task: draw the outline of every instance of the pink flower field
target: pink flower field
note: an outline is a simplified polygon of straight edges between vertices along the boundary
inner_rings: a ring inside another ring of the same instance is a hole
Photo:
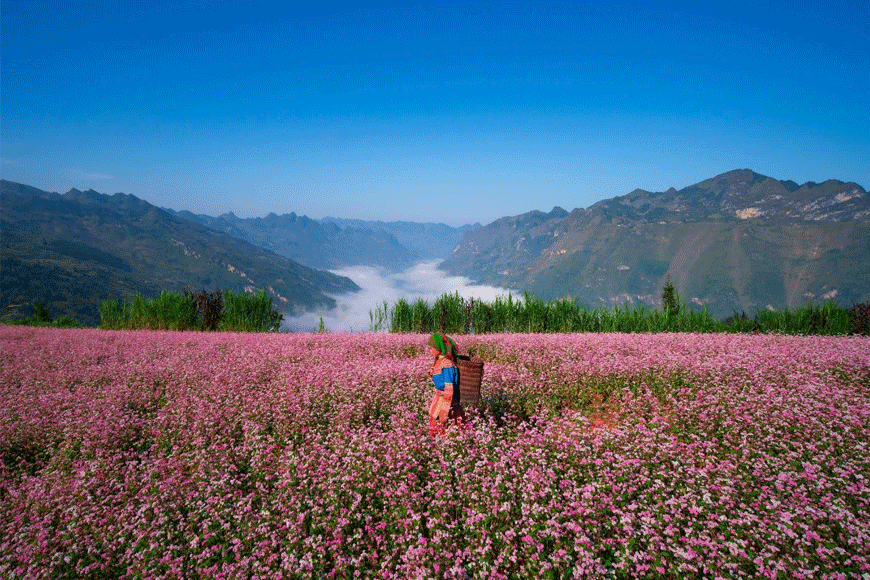
[[[424,336],[371,334],[284,335],[66,330],[0,326],[0,578],[759,578],[870,578],[870,338],[710,334],[614,335],[602,334],[457,336],[459,347],[486,360],[483,410],[468,412],[471,423],[434,440],[427,438],[427,411],[431,390]]]

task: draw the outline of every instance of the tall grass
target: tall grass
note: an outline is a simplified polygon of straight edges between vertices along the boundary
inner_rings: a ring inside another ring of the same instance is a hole
[[[208,293],[204,290],[197,295],[188,290],[181,293],[174,291],[163,291],[149,300],[138,293],[128,300],[107,299],[100,304],[100,328],[136,330],[140,329],[163,330],[213,330],[259,332],[277,331],[283,318],[272,306],[272,300],[264,289],[254,294],[236,293],[229,291]]]
[[[199,330],[200,322],[195,301],[190,296],[174,291],[163,291],[150,300],[137,292],[130,300],[125,301],[110,299],[103,301],[100,306],[100,327],[106,329],[116,329],[187,330]]]
[[[99,308],[100,318],[100,328],[109,329],[121,329],[127,327],[127,321],[126,304],[122,301],[115,299],[106,299],[101,303]]]
[[[786,309],[780,312],[771,312],[765,311],[759,312],[756,317],[761,332],[776,332],[787,334],[841,335],[850,333],[852,329],[852,318],[849,311],[829,301],[822,305],[810,305],[797,309],[792,310]]]
[[[263,289],[254,294],[242,293],[234,293],[228,290],[224,292],[224,307],[218,328],[223,331],[264,332],[277,332],[283,316],[272,308],[272,299]]]
[[[370,313],[371,331],[427,333],[438,330],[453,334],[603,332],[644,333],[675,332],[762,332],[767,333],[840,335],[866,331],[866,323],[862,327],[855,319],[863,310],[856,308],[848,310],[832,302],[775,312],[762,311],[751,318],[744,315],[717,321],[706,309],[692,310],[682,302],[678,308],[654,309],[642,305],[591,309],[567,299],[544,301],[526,293],[521,298],[510,294],[497,296],[493,302],[463,298],[457,293],[440,295],[431,305],[419,297],[411,304],[402,297],[392,306],[385,302]]]

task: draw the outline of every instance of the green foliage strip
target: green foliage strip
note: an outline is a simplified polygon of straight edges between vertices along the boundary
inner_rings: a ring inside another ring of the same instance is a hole
[[[33,305],[33,314],[23,317],[6,317],[0,318],[0,324],[6,324],[22,326],[54,327],[55,328],[81,328],[86,326],[66,314],[53,319],[49,314],[43,301],[41,301]]]
[[[521,299],[511,296],[497,296],[493,302],[463,298],[457,293],[442,295],[431,305],[420,297],[411,303],[403,298],[391,306],[386,301],[370,313],[370,331],[388,331],[394,333],[423,333],[442,331],[453,334],[602,332],[648,333],[669,332],[752,332],[812,335],[868,334],[868,305],[858,304],[849,310],[832,302],[773,312],[763,311],[750,318],[744,314],[717,321],[706,309],[693,310],[678,301],[662,309],[626,305],[622,307],[589,309],[568,299],[544,301],[525,293]]]
[[[175,291],[163,291],[150,300],[137,293],[130,300],[122,301],[111,299],[105,300],[100,306],[100,328],[120,330],[150,329],[155,330],[212,330],[246,332],[277,332],[284,317],[272,307],[272,299],[263,289],[255,293],[234,293],[228,290],[209,293],[204,290],[197,295],[186,289],[183,293]]]

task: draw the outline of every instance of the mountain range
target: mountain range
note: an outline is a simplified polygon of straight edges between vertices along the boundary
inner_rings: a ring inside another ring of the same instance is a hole
[[[589,306],[660,305],[661,290],[669,276],[687,306],[708,308],[716,317],[803,305],[832,299],[845,306],[870,300],[870,196],[859,184],[834,180],[800,185],[743,169],[728,172],[687,187],[659,192],[636,190],[624,196],[603,200],[585,209],[537,211],[458,228],[443,225],[328,218],[316,220],[294,213],[242,219],[231,213],[215,217],[161,209],[128,194],[107,195],[73,189],[62,195],[0,179],[0,248],[0,314],[15,314],[40,299],[52,314],[65,314],[95,324],[99,302],[108,297],[125,298],[138,291],[146,295],[187,286],[242,291],[266,287],[285,314],[334,305],[333,295],[358,289],[354,281],[319,270],[366,264],[397,272],[419,260],[444,259],[439,268],[477,283],[527,291],[543,299],[570,298]]]
[[[242,218],[230,213],[215,217],[165,208],[168,212],[188,220],[228,234],[313,268],[332,269],[359,265],[380,267],[393,272],[401,271],[422,260],[443,258],[449,255],[464,233],[481,226],[480,224],[451,227],[444,224],[426,223],[369,221],[328,217],[318,220],[294,213],[279,215],[271,213],[264,217]]]
[[[89,324],[99,323],[99,303],[108,298],[127,299],[137,291],[150,298],[162,290],[181,290],[186,287],[228,290],[239,292],[266,289],[278,309],[288,315],[315,307],[329,308],[336,303],[330,295],[358,290],[358,286],[350,279],[308,267],[227,234],[172,215],[134,196],[120,193],[110,196],[95,192],[73,189],[63,195],[0,179],[0,314],[24,316],[34,303],[42,301],[52,316],[67,315]]]
[[[536,211],[501,219],[467,234],[440,267],[448,273],[467,276],[477,282],[526,290],[544,299],[569,297],[589,306],[611,307],[626,304],[660,305],[661,289],[669,276],[688,306],[705,307],[720,318],[736,313],[778,309],[831,299],[845,305],[870,301],[870,197],[859,184],[834,180],[800,185],[792,181],[780,181],[745,169],[730,171],[682,189],[654,193],[638,189],[626,195],[598,202],[587,209]]]
[[[448,226],[442,223],[424,223],[401,221],[386,222],[382,221],[371,221],[326,217],[320,221],[337,225],[342,228],[357,228],[366,230],[383,231],[395,238],[397,242],[409,250],[415,261],[437,259],[443,259],[450,255],[465,233],[469,232],[481,227],[480,223],[468,224],[457,227]]]

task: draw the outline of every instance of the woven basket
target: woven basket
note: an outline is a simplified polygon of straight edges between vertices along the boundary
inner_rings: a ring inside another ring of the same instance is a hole
[[[460,401],[463,406],[476,406],[480,400],[481,386],[483,373],[484,361],[477,358],[472,358],[466,355],[458,355],[457,360],[460,376]]]

